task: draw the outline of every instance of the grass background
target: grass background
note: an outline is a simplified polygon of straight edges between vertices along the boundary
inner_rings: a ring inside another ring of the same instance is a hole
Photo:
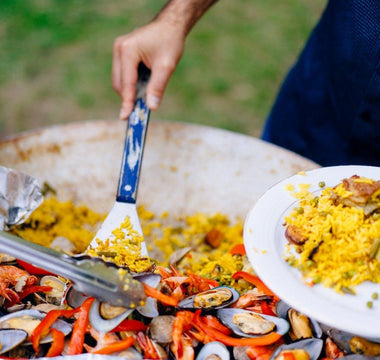
[[[0,0],[0,132],[2,136],[42,126],[93,119],[118,118],[120,99],[113,91],[110,78],[112,59],[112,48],[114,39],[151,20],[164,4],[163,0]],[[157,119],[198,123],[258,136],[282,79],[302,48],[304,43],[324,8],[327,0],[221,0],[204,16],[189,35],[184,55],[170,82],[160,109],[151,116],[152,120]]]

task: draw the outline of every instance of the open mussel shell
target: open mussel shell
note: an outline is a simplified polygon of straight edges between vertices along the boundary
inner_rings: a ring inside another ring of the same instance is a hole
[[[226,346],[220,342],[214,341],[206,344],[202,347],[195,360],[229,360],[230,358],[230,354]]]
[[[225,326],[226,326],[233,332],[237,335],[244,337],[256,337],[273,331],[279,334],[283,335],[287,333],[289,329],[289,324],[286,320],[279,317],[271,316],[258,313],[242,309],[234,308],[226,308],[217,310],[217,316]],[[244,327],[244,325],[239,327],[234,319],[238,317],[247,322]],[[259,328],[263,330],[256,330],[251,332],[251,333],[243,331],[243,329],[248,329],[253,329],[253,328],[257,329]],[[263,326],[258,323],[264,321],[266,324]],[[260,319],[255,320],[254,317],[260,316]]]
[[[186,298],[180,302],[177,307],[185,309],[201,309],[205,310],[218,309],[226,307],[232,304],[237,301],[240,296],[238,291],[233,288],[225,286],[220,286],[211,289]]]
[[[159,315],[157,307],[157,300],[150,297],[146,297],[145,305],[137,307],[137,311],[142,315],[149,318],[153,318]],[[138,280],[152,287],[156,288],[160,285],[161,277],[159,274],[149,273],[140,273],[138,274],[134,274],[133,277]]]
[[[0,317],[0,328],[4,328],[19,329],[25,330],[29,336],[34,329],[39,323],[46,315],[46,314],[34,309],[29,309],[27,310],[23,310]],[[59,319],[54,322],[52,326],[66,335],[70,333],[72,329],[71,325],[65,321]],[[53,342],[51,335],[49,335],[41,339],[41,344]],[[28,345],[31,343],[29,342],[25,342],[22,344]]]
[[[355,334],[344,331],[322,324],[321,323],[321,327],[324,333],[331,338],[341,351],[342,350],[345,354],[349,354],[353,352],[366,354],[366,351],[372,353],[380,354],[380,337],[376,338],[365,338],[359,337]],[[352,347],[356,348],[358,350],[353,351]],[[380,358],[380,356],[377,357]]]
[[[114,317],[109,319],[105,319],[102,315],[101,303],[96,299],[95,299],[90,309],[89,316],[89,320],[93,328],[101,333],[105,333],[110,331],[116,327],[134,311],[134,309],[126,309],[118,315]]]
[[[289,321],[291,327],[291,331],[298,333],[298,338],[305,338],[312,337],[321,338],[323,334],[322,328],[317,321],[302,314],[298,312],[285,302],[281,300],[276,303],[276,314],[280,317]]]
[[[28,333],[26,331],[19,329],[0,329],[0,354],[3,354],[16,347],[20,344],[28,337]]]
[[[307,352],[311,360],[317,360],[321,353],[323,346],[323,340],[315,338],[311,338],[309,339],[305,339],[301,340],[288,344],[280,345],[273,353],[270,358],[270,360],[275,360],[278,358],[282,351],[293,350],[301,349]]]
[[[112,330],[131,314],[135,309],[129,309],[107,305],[96,300],[95,300],[91,307],[89,315],[89,320],[92,326],[99,332],[108,332]],[[145,273],[133,274],[133,278],[152,287],[157,287],[162,277],[158,274],[147,272]],[[143,316],[150,317],[158,316],[157,305],[155,299],[147,298],[145,305],[137,307],[137,309]]]
[[[77,308],[77,307],[81,306],[88,296],[82,293],[83,292],[78,292],[73,286],[69,286],[66,290],[65,294],[63,295],[64,297],[63,303],[64,303],[73,308]]]

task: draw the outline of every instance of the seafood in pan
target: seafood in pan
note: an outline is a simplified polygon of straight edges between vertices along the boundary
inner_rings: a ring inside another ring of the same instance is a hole
[[[369,359],[380,354],[380,344],[348,334],[336,333],[336,329],[322,328],[316,322],[299,313],[281,301],[252,274],[240,272],[234,277],[244,279],[252,285],[244,291],[224,286],[217,286],[209,281],[193,274],[187,279],[186,287],[193,286],[203,289],[195,294],[176,290],[183,282],[169,286],[161,274],[178,275],[178,268],[165,269],[157,267],[155,272],[141,274],[140,278],[156,290],[149,293],[151,301],[147,308],[134,309],[114,308],[106,304],[100,304],[95,298],[68,296],[70,288],[66,281],[53,275],[34,275],[17,266],[12,267],[3,264],[0,271],[8,276],[2,276],[2,300],[0,322],[0,352],[4,357],[21,358],[83,354],[105,354],[136,359],[212,359],[303,360],[332,359],[356,355],[355,359]],[[211,306],[199,306],[195,296],[207,294],[201,301]],[[22,274],[23,280],[12,281],[8,280],[11,274]]]

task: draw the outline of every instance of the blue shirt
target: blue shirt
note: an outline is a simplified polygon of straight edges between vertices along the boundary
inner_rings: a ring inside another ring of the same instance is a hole
[[[310,37],[298,60],[286,78],[270,113],[262,135],[263,139],[294,151],[324,166],[337,165],[373,165],[380,166],[380,1],[370,0],[330,0],[319,22]]]

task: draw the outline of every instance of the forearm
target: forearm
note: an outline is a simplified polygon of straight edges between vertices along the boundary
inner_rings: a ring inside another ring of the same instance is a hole
[[[219,0],[170,0],[164,7],[156,17],[155,20],[164,21],[176,27],[186,36],[192,28],[196,23],[202,16],[212,5]]]

